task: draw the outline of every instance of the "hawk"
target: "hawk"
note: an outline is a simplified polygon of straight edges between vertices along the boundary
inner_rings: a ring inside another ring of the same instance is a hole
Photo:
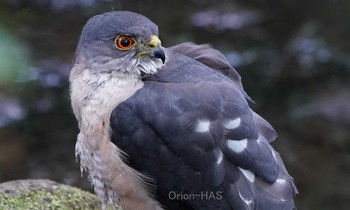
[[[251,109],[248,104],[249,98],[243,88],[240,76],[221,53],[207,45],[198,45],[191,43],[184,43],[168,48],[162,47],[158,34],[158,26],[142,15],[126,11],[114,11],[95,16],[89,19],[82,31],[76,51],[74,63],[69,77],[72,108],[77,119],[80,131],[77,138],[75,152],[80,161],[82,171],[86,170],[96,193],[101,200],[103,210],[109,203],[121,205],[124,210],[187,209],[205,210],[220,209],[224,210],[233,209],[285,210],[294,208],[293,198],[297,192],[292,179],[285,168],[280,156],[269,144],[276,138],[276,133],[270,124]]]

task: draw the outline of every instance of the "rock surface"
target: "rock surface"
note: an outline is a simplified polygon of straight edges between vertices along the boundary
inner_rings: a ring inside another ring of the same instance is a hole
[[[78,209],[101,210],[101,204],[97,197],[89,192],[83,191],[75,187],[57,183],[53,181],[42,179],[33,180],[32,178],[27,180],[19,180],[6,182],[0,184],[0,209],[11,210],[45,210],[54,209],[71,210]]]

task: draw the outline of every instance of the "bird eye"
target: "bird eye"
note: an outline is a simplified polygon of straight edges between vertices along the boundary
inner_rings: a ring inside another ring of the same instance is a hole
[[[135,42],[133,38],[128,36],[120,35],[118,35],[115,39],[115,46],[120,50],[128,50],[133,46]]]

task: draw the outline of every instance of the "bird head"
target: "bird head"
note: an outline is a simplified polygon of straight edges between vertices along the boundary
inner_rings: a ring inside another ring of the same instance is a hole
[[[161,67],[165,60],[165,54],[158,36],[158,28],[154,23],[144,16],[132,12],[122,11],[112,12],[92,17],[83,28],[78,45],[75,57],[75,64],[83,64],[94,73],[99,73],[117,71],[129,73],[136,73],[140,75],[141,73],[152,74],[157,72],[157,69]]]

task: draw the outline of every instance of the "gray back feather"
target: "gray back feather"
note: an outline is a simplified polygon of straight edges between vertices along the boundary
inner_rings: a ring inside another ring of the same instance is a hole
[[[201,63],[221,73],[227,77],[235,83],[241,90],[245,96],[249,101],[253,101],[244,90],[241,80],[241,76],[238,73],[230,64],[222,53],[208,45],[209,44],[198,45],[191,42],[186,42],[172,47],[169,49],[176,51]],[[252,110],[254,120],[260,132],[265,138],[269,142],[275,141],[277,134],[271,125],[264,119]]]

